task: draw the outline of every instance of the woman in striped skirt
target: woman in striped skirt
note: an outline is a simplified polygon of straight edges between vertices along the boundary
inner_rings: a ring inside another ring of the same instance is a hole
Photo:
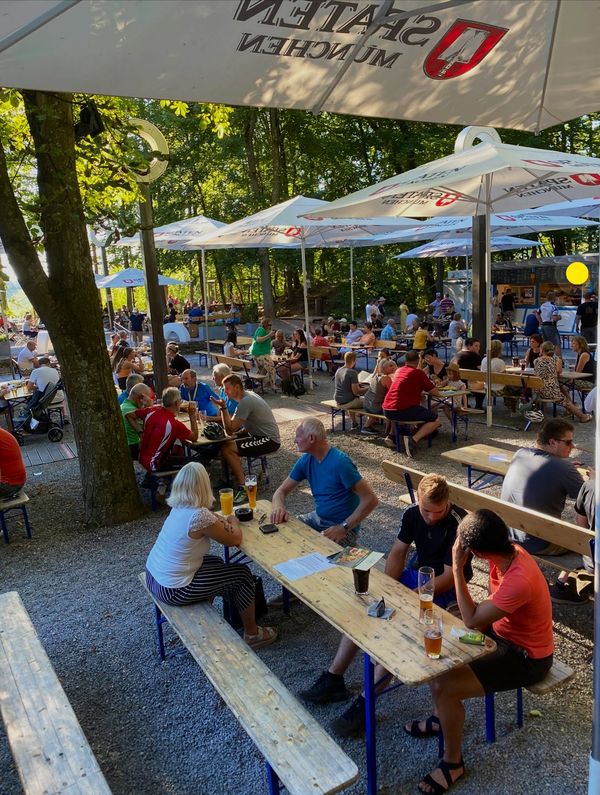
[[[209,511],[214,501],[208,474],[204,467],[195,461],[185,465],[174,479],[170,496],[167,501],[171,510],[148,557],[146,564],[146,582],[151,593],[164,603],[172,605],[185,605],[200,601],[212,600],[217,596],[229,597],[238,609],[244,628],[244,640],[254,648],[269,645],[277,639],[276,628],[257,626],[255,618],[254,582],[251,572],[245,564],[227,564],[218,556],[209,554],[211,539],[228,546],[239,545],[242,539],[241,527],[235,515],[224,519]]]

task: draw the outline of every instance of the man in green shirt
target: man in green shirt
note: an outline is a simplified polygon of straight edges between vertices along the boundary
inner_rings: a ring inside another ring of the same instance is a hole
[[[260,324],[254,333],[253,340],[249,350],[250,355],[254,358],[259,373],[267,375],[263,386],[277,393],[276,382],[276,373],[271,354],[272,341],[275,333],[271,328],[271,320],[263,316],[260,320]]]
[[[126,415],[140,408],[144,408],[152,405],[152,394],[150,389],[146,384],[140,383],[132,388],[127,399],[120,406],[124,423],[127,440],[131,456],[133,460],[138,460],[139,450],[140,434],[130,423],[126,418]]]

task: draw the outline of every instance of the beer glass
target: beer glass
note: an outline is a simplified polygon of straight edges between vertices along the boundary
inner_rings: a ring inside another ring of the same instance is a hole
[[[433,610],[430,609],[425,611],[423,619],[424,629],[424,646],[427,656],[432,659],[439,659],[441,655],[442,640],[443,634],[443,620],[441,616],[435,615]]]
[[[363,570],[355,568],[351,571],[353,571],[354,588],[357,595],[364,595],[368,594],[369,580],[369,569]]]
[[[435,581],[435,573],[433,567],[421,567],[418,571],[418,589],[420,604],[420,611],[419,620],[422,621],[424,616],[424,612],[432,608],[434,595]]]
[[[245,479],[245,489],[247,494],[249,506],[253,511],[256,507],[257,487],[257,480],[256,476],[250,476]]]

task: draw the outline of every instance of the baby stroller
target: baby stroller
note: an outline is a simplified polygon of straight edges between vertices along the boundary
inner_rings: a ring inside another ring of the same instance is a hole
[[[40,397],[34,401],[35,393],[29,404],[23,408],[21,412],[15,419],[13,425],[13,432],[20,445],[24,445],[25,433],[46,434],[50,442],[60,442],[63,437],[63,422],[62,410],[58,411],[58,405],[53,408],[52,404],[57,394],[63,388],[60,379],[55,385],[48,385]],[[56,418],[57,413],[59,417],[58,422]]]

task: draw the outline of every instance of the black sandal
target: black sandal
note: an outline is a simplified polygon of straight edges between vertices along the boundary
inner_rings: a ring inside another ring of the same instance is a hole
[[[420,729],[419,724],[423,721],[419,720],[413,720],[408,728],[404,725],[404,731],[408,733],[411,736],[417,738],[427,738],[437,736],[440,731],[440,723],[438,717],[434,715],[430,715],[425,721],[425,730]]]
[[[459,763],[449,763],[442,759],[436,768],[441,770],[448,786],[446,787],[434,780],[430,774],[427,774],[419,784],[418,789],[422,795],[444,795],[457,782],[465,775],[465,768],[462,756]],[[453,780],[450,771],[463,767],[463,773]],[[421,784],[426,784],[430,789],[429,793],[421,788]]]

